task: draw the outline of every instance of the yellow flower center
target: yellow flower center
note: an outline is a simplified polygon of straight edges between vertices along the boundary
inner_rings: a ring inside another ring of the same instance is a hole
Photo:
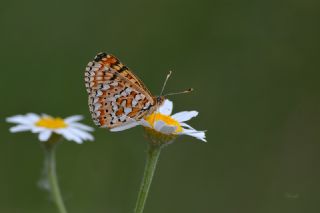
[[[68,126],[64,121],[62,118],[56,117],[58,118],[54,118],[44,117],[46,118],[41,118],[40,120],[36,122],[36,126],[43,127],[51,129],[66,128]]]
[[[175,132],[176,133],[182,132],[182,128],[179,122],[173,119],[172,117],[158,113],[154,113],[146,117],[146,121],[154,128],[154,126],[155,122],[160,120],[164,122],[167,125],[178,127],[177,128]]]

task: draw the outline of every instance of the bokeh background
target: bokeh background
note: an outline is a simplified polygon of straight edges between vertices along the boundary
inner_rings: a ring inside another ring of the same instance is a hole
[[[0,9],[1,77],[0,91],[1,95],[0,158],[0,213],[55,213],[56,209],[46,192],[36,187],[41,173],[43,154],[35,135],[28,133],[10,134],[8,130],[12,125],[5,123],[5,117],[32,112],[49,114],[63,117],[75,114],[86,115],[85,123],[93,126],[88,109],[83,77],[85,65],[101,50],[116,55],[141,78],[154,94],[158,94],[166,74],[170,70],[174,71],[165,91],[178,91],[191,87],[195,88],[195,93],[171,97],[175,104],[175,111],[196,109],[201,113],[189,123],[198,129],[206,129],[208,144],[189,137],[182,137],[162,152],[145,211],[155,213],[212,213],[273,213],[320,212],[320,140],[320,89],[319,78],[320,56],[319,1],[314,0],[240,1],[235,0],[161,1],[98,1],[74,1],[13,0],[2,1]],[[124,132],[112,133],[105,129],[97,129],[94,134],[97,140],[79,145],[68,141],[60,145],[57,154],[59,179],[68,210],[72,213],[102,212],[123,213],[132,212],[140,183],[147,145],[143,137],[143,129],[138,127]]]

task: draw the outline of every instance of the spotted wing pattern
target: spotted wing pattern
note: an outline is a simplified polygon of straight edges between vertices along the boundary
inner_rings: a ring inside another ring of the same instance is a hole
[[[152,112],[156,103],[156,99],[155,98],[138,78],[134,75],[132,71],[124,65],[114,56],[104,53],[99,53],[94,59],[94,60],[88,63],[85,73],[85,84],[89,96],[88,101],[90,112],[95,124],[101,127],[107,127],[111,129],[119,126],[126,125],[139,120],[147,114]]]

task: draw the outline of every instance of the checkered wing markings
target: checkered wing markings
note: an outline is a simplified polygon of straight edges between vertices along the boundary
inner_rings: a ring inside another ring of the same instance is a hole
[[[144,92],[149,94],[149,96],[152,96],[150,92],[141,80],[134,74],[132,70],[131,70],[126,66],[120,62],[120,60],[115,57],[115,56],[107,54],[106,56],[101,58],[100,61],[104,64],[108,66],[113,70],[114,70],[127,80],[128,80],[133,83],[133,87],[134,86],[136,85],[139,89],[144,91]]]
[[[98,62],[94,61],[89,63],[86,70],[86,79],[85,77],[87,91],[89,94],[89,105],[92,117],[97,126],[112,128],[128,124],[137,120],[141,119],[144,115],[148,113],[155,102],[149,91],[143,88],[146,88],[141,81],[133,75],[129,69],[120,63],[116,58],[112,58],[114,62],[116,60],[115,65],[111,65],[114,63],[106,63],[106,61],[100,61]]]
[[[113,128],[119,126],[133,122],[142,118],[148,111],[152,106],[150,101],[142,94],[137,91],[118,82],[113,81],[108,84],[112,87],[104,91],[97,90],[92,92],[89,96],[89,107],[93,117],[96,124],[103,127]]]
[[[99,55],[99,54],[95,57],[95,61],[89,62],[86,68],[85,77],[86,88],[88,93],[95,87],[96,89],[97,83],[102,83],[107,80],[113,80],[117,77],[126,82],[130,84],[130,86],[134,88],[140,92],[146,94],[148,98],[151,102],[154,99],[150,92],[143,83],[129,68],[124,65],[115,57],[111,55],[107,55],[97,60],[96,59]]]

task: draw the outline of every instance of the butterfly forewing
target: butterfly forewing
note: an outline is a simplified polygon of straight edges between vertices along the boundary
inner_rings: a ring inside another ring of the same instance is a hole
[[[89,62],[86,68],[85,75],[85,84],[89,96],[88,101],[89,106],[92,117],[96,125],[103,127],[113,128],[131,123],[139,120],[148,113],[151,113],[156,103],[155,98],[138,78],[134,75],[132,71],[120,62],[116,57],[104,53],[100,53],[95,57],[93,61]]]

